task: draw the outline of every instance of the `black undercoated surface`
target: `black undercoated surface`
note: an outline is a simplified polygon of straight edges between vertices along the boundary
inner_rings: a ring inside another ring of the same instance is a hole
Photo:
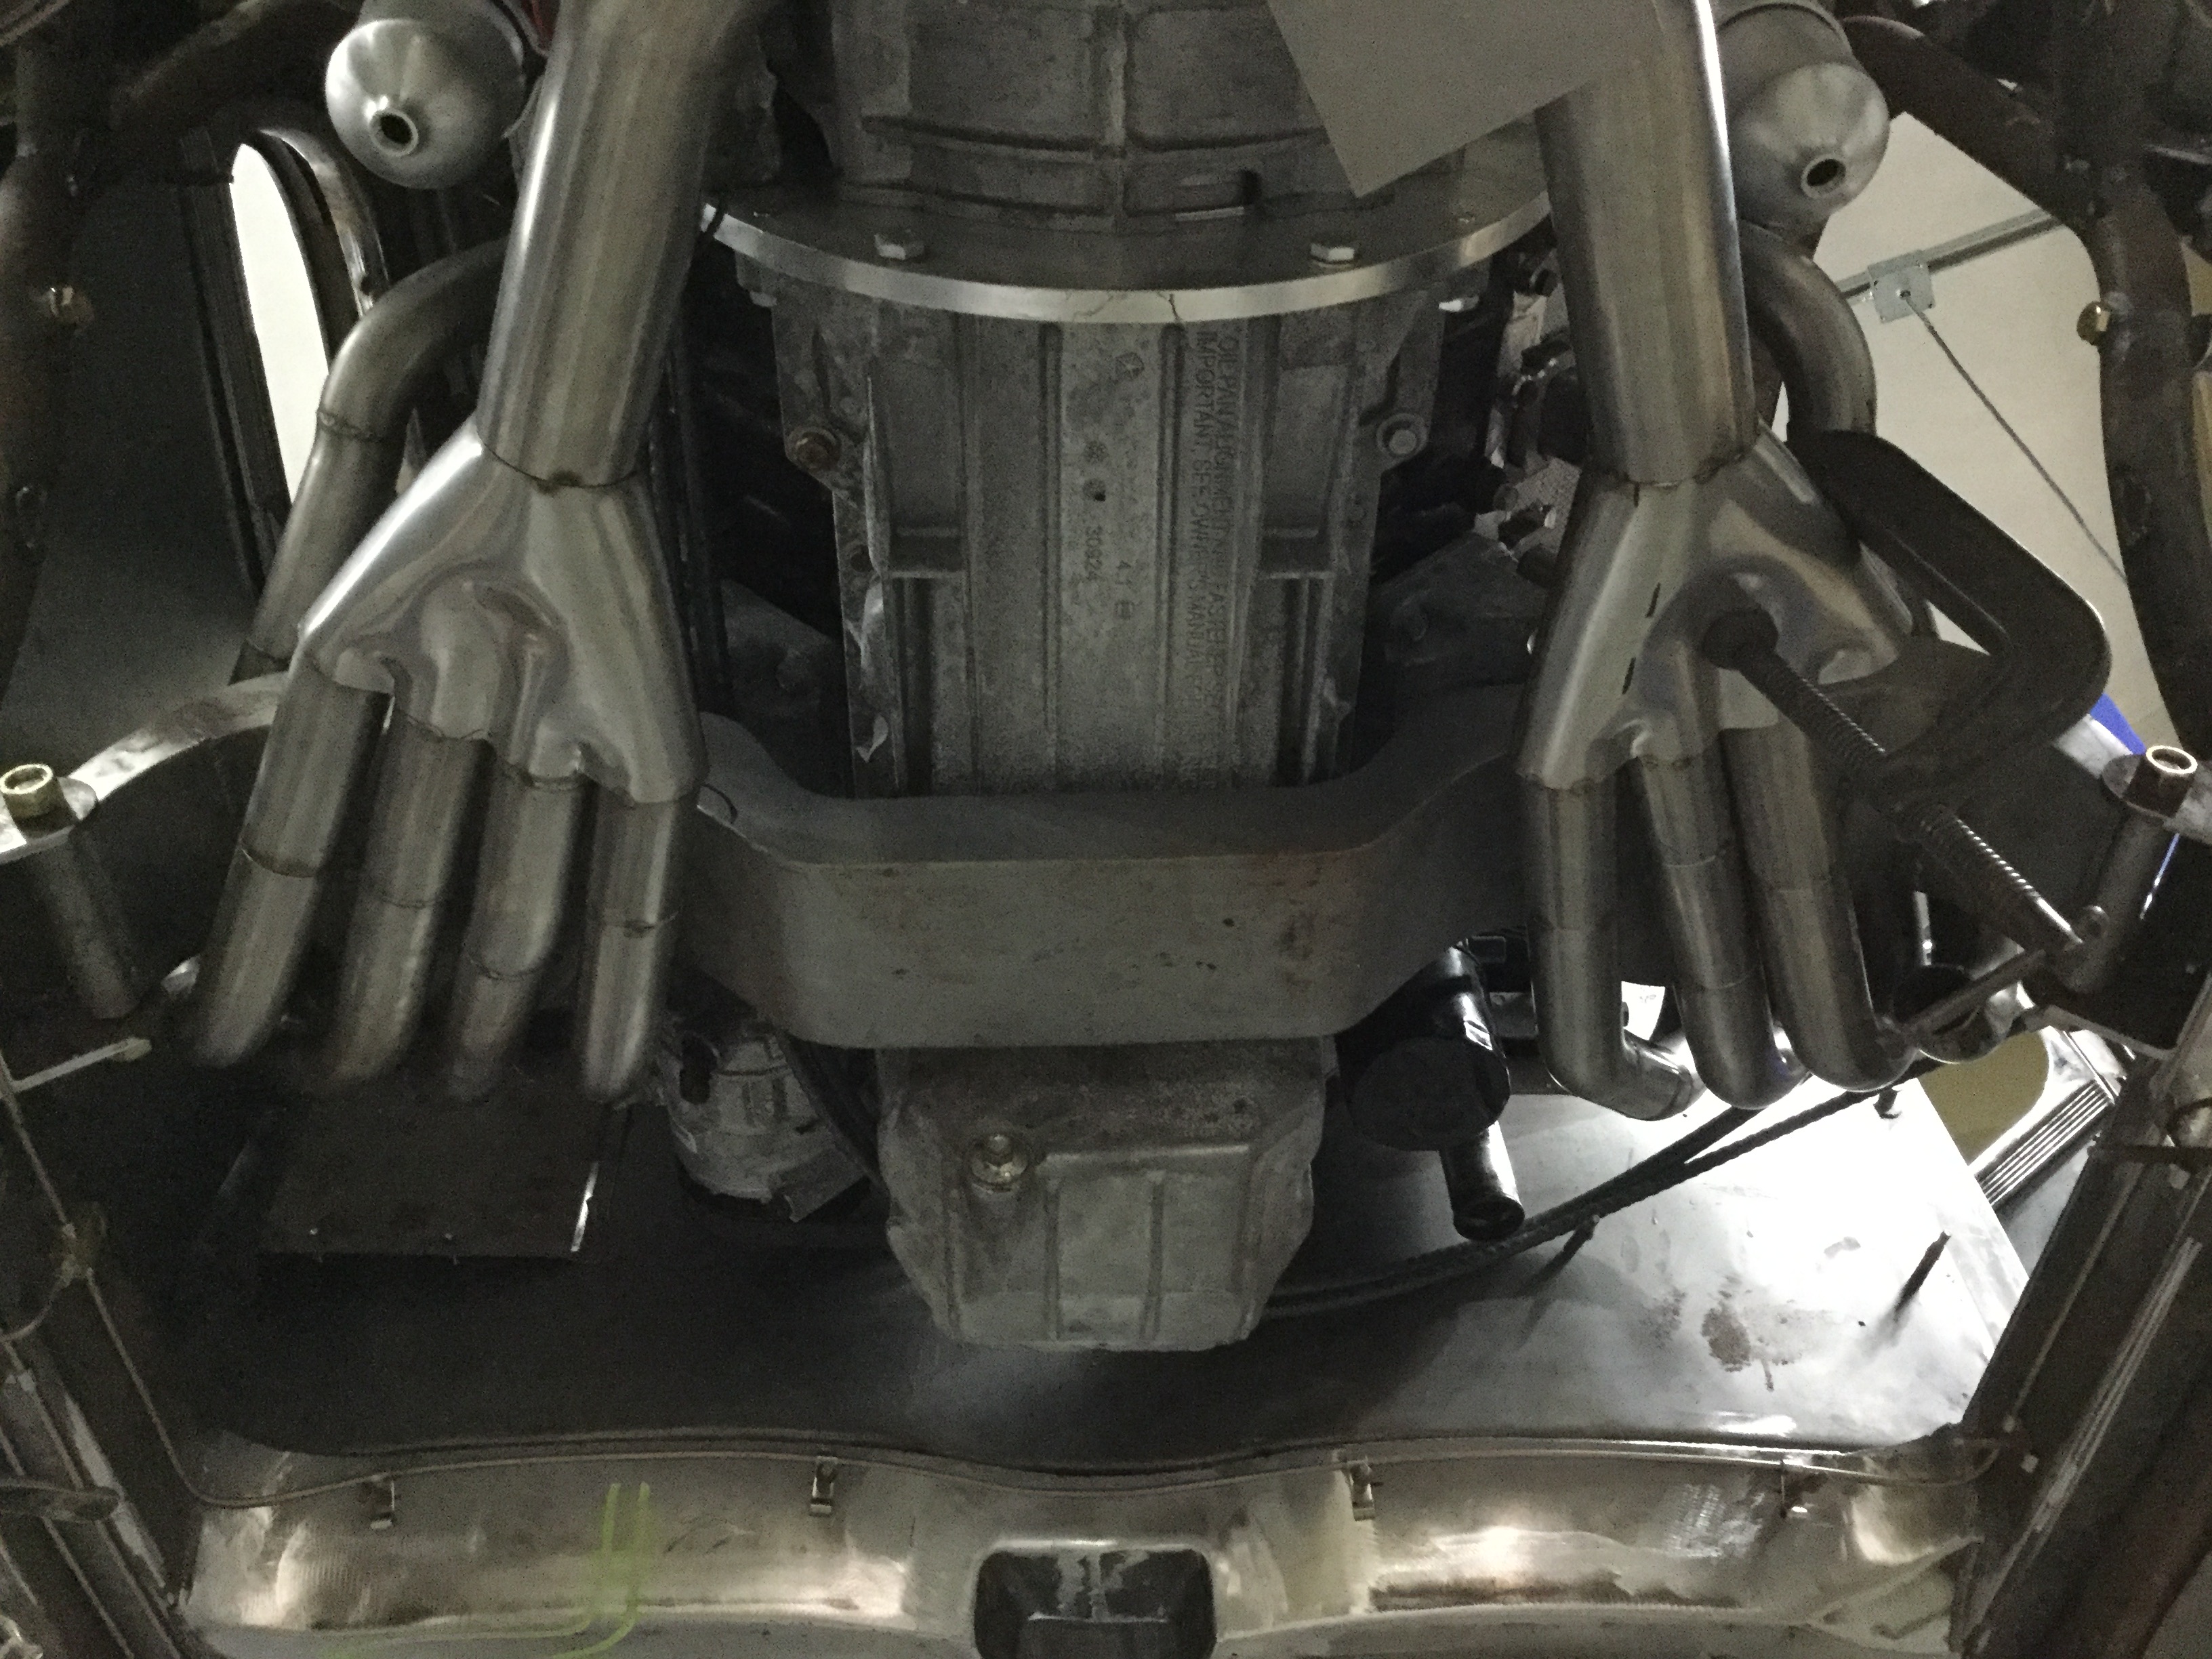
[[[261,1209],[282,1174],[284,1127],[298,1104],[241,1075],[193,1072],[162,1051],[135,1066],[100,1067],[33,1097],[33,1127],[66,1190],[106,1205],[113,1221],[106,1275],[143,1313],[149,1370],[179,1394],[183,1419],[290,1452],[368,1455],[554,1437],[695,1433],[910,1451],[1012,1468],[1100,1470],[1215,1462],[1293,1448],[1455,1435],[1586,1435],[1868,1445],[1916,1437],[1956,1417],[2004,1312],[1948,1265],[1902,1315],[1891,1311],[1896,1288],[1936,1230],[1972,1231],[1972,1182],[1924,1103],[1893,1122],[1860,1108],[1608,1222],[1578,1251],[1550,1247],[1474,1283],[1354,1311],[1267,1325],[1239,1346],[1193,1355],[1053,1354],[969,1348],[944,1339],[882,1245],[811,1250],[754,1244],[684,1190],[658,1108],[636,1108],[603,1163],[584,1249],[568,1262],[295,1257],[258,1252]],[[1378,1149],[1336,1131],[1318,1164],[1316,1224],[1292,1277],[1395,1260],[1454,1242],[1435,1158]],[[1532,1209],[1560,1201],[1649,1153],[1696,1121],[1644,1126],[1558,1098],[1520,1097],[1505,1118]],[[1881,1171],[1882,1204],[1863,1199]]]

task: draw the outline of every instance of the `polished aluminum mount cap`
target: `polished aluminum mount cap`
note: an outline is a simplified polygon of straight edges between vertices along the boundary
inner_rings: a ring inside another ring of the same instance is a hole
[[[1856,61],[1841,29],[1824,9],[1804,0],[1757,0],[1723,9],[1720,45],[1732,172],[1741,216],[1788,235],[1814,230],[1864,190],[1881,164],[1889,138],[1889,112],[1880,89]]]
[[[421,189],[446,188],[465,181],[485,164],[522,112],[528,89],[523,43],[491,0],[371,0],[333,53],[325,75],[325,100],[335,130],[349,152],[368,169],[399,185]]]

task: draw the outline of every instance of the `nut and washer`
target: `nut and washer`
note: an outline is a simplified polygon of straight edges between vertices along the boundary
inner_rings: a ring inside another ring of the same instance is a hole
[[[0,775],[0,805],[16,823],[28,824],[68,809],[61,781],[49,766],[33,763],[18,766]]]
[[[1316,240],[1310,244],[1310,254],[1314,261],[1323,265],[1334,267],[1349,265],[1358,261],[1359,250],[1355,243]]]
[[[2087,304],[2077,318],[2076,331],[2079,337],[2086,343],[2094,345],[2100,343],[2110,330],[2117,317],[2116,308],[2100,298]]]
[[[928,247],[927,240],[918,234],[908,231],[878,231],[873,237],[874,250],[879,258],[893,263],[915,263],[927,258]]]
[[[1029,1153],[1012,1135],[1000,1132],[985,1135],[971,1146],[968,1160],[969,1177],[978,1185],[990,1191],[1008,1192],[1018,1187],[1032,1165]]]
[[[787,453],[793,462],[809,473],[820,474],[834,469],[842,457],[842,444],[836,434],[821,428],[808,427],[793,433],[787,441]]]
[[[1415,458],[1427,447],[1430,434],[1426,421],[1419,415],[1410,412],[1401,412],[1386,418],[1376,428],[1376,441],[1385,456],[1394,460],[1403,461]]]
[[[2199,769],[2197,759],[2185,750],[2168,745],[2154,745],[2143,754],[2131,775],[2124,794],[2127,805],[2142,812],[2165,819],[2175,816],[2187,801]]]

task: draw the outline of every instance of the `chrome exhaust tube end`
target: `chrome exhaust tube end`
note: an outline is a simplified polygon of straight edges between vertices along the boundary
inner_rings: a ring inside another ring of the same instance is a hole
[[[492,1092],[504,1075],[507,1062],[538,1005],[542,971],[502,978],[464,958],[447,1021],[439,1076],[440,1087],[448,1098],[461,1102],[477,1100]]]
[[[582,1087],[594,1099],[616,1099],[635,1087],[646,1070],[678,932],[675,921],[676,871],[680,835],[690,803],[633,804],[603,790],[598,799],[591,895],[587,904],[576,1048]]]
[[[375,735],[382,700],[341,685],[304,665],[292,674],[269,736],[240,842],[185,1019],[186,1048],[198,1064],[234,1065],[258,1050],[274,1032],[307,945],[324,877],[338,842],[349,797]]]
[[[447,1035],[443,1082],[448,1093],[461,1099],[479,1097],[491,1087],[536,1006],[539,982],[556,947],[584,793],[581,780],[542,782],[515,769],[502,767],[493,782],[471,921],[465,939]]]
[[[303,956],[321,891],[320,874],[289,874],[269,869],[243,846],[235,848],[210,940],[204,951],[182,1023],[185,1048],[195,1064],[219,1068],[240,1063],[259,1051],[273,1036]]]
[[[678,935],[673,919],[652,927],[625,927],[603,922],[591,922],[584,963],[576,1053],[580,1085],[588,1099],[611,1103],[632,1093],[642,1080],[649,1065],[662,997]]]
[[[419,1026],[460,831],[484,750],[480,744],[443,737],[403,717],[395,717],[386,745],[361,879],[351,915],[335,1018],[317,1058],[315,1075],[325,1087],[343,1087],[378,1075],[402,1058]]]
[[[1698,1079],[1623,1027],[1618,928],[1617,792],[1612,777],[1565,790],[1530,785],[1524,793],[1533,952],[1540,1036],[1547,1064],[1567,1090],[1630,1117],[1656,1121],[1686,1110],[1700,1091]]]
[[[1635,770],[1660,872],[1660,895],[1677,969],[1676,990],[1688,1044],[1705,1086],[1729,1104],[1747,1109],[1769,1105],[1793,1087],[1802,1075],[1778,1048],[1746,894],[1746,881],[1718,750],[1686,761],[1640,761]]]
[[[1796,726],[1781,720],[1770,726],[1730,731],[1723,738],[1729,776],[1738,805],[1774,1002],[1796,1051],[1814,1075],[1847,1090],[1881,1088],[1898,1080],[1913,1058],[1911,1041],[1880,1019],[1872,1005],[1829,793],[1809,742]]]

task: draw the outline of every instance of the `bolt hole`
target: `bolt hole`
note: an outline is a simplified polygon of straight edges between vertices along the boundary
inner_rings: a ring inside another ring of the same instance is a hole
[[[0,790],[11,794],[36,793],[49,788],[56,779],[51,768],[40,763],[27,763],[15,767],[0,776]]]
[[[1833,156],[1823,156],[1808,164],[1802,175],[1802,185],[1808,194],[1826,194],[1839,187],[1844,180],[1847,171],[1846,164],[1840,159]]]
[[[396,110],[386,110],[377,114],[373,119],[372,125],[378,140],[387,150],[402,155],[410,152],[419,143],[419,134],[414,121],[404,113]]]
[[[1087,498],[1093,503],[1104,503],[1109,498],[1109,492],[1106,485],[1103,483],[1093,481],[1087,485],[1085,492]]]
[[[720,1056],[712,1044],[698,1033],[684,1033],[681,1040],[678,1091],[683,1101],[694,1105],[704,1104],[711,1099],[714,1078],[720,1064]]]

